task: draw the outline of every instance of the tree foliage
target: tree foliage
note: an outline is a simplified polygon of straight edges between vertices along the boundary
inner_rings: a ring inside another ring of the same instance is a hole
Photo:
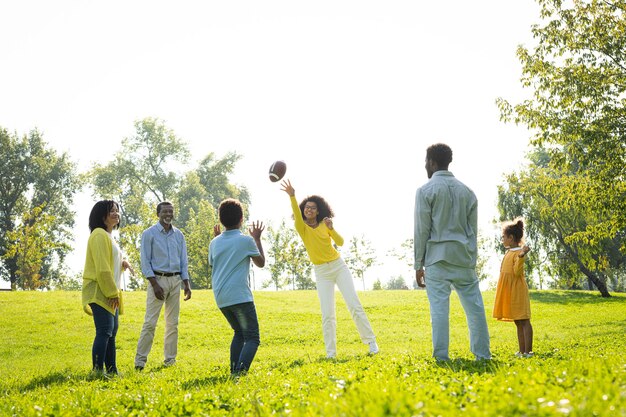
[[[385,287],[385,289],[390,290],[408,290],[409,288],[406,283],[405,279],[401,276],[400,275],[390,279]]]
[[[186,240],[188,252],[189,268],[189,275],[194,278],[191,281],[192,288],[212,289],[212,280],[211,271],[208,262],[208,249],[210,241],[214,237],[213,226],[219,222],[216,211],[212,205],[206,200],[201,200],[198,205],[198,213],[191,209],[190,214],[190,219],[186,226]]]
[[[608,296],[607,275],[608,271],[623,269],[625,257],[618,249],[623,243],[623,234],[619,234],[610,239],[597,234],[590,240],[571,239],[567,238],[582,230],[588,230],[605,223],[607,213],[596,211],[588,205],[585,199],[579,198],[587,193],[594,180],[582,172],[562,172],[550,166],[547,153],[537,151],[530,155],[531,165],[520,173],[507,175],[505,186],[499,187],[499,208],[502,220],[522,216],[526,221],[526,233],[531,236],[535,250],[528,255],[527,266],[530,271],[536,271],[540,277],[553,277],[554,286],[558,288],[578,289],[582,287],[581,279],[585,278],[597,288],[603,296]]]
[[[230,183],[229,179],[240,156],[233,152],[220,159],[210,152],[199,164],[197,169],[185,171],[190,155],[187,143],[181,139],[158,118],[146,118],[135,123],[135,134],[123,140],[122,147],[109,163],[95,165],[89,175],[95,198],[109,198],[121,203],[123,223],[119,229],[122,247],[129,260],[139,269],[140,261],[140,241],[142,232],[156,222],[156,205],[162,201],[171,201],[175,207],[175,226],[182,230],[188,240],[192,234],[193,241],[188,250],[191,281],[194,288],[210,288],[211,280],[208,268],[208,244],[215,218],[215,209],[224,198],[239,198],[242,203],[249,203],[247,190]],[[146,284],[141,276],[131,277],[129,288],[143,288]]]
[[[22,219],[14,230],[7,233],[8,247],[4,257],[16,260],[17,269],[16,274],[18,279],[16,283],[20,289],[31,290],[50,288],[50,277],[42,274],[45,257],[62,246],[68,249],[67,245],[49,239],[49,232],[53,227],[56,217],[44,212],[45,205],[38,206],[23,214]]]
[[[519,47],[518,56],[522,65],[522,84],[531,90],[532,97],[514,106],[503,100],[498,101],[503,119],[528,126],[533,133],[532,144],[546,152],[549,167],[535,175],[535,196],[543,198],[546,204],[537,205],[537,214],[546,214],[542,219],[549,219],[550,210],[571,217],[560,222],[569,222],[568,227],[554,227],[549,239],[560,241],[560,247],[585,275],[596,274],[600,281],[588,278],[596,284],[606,280],[601,277],[607,270],[607,260],[603,252],[608,242],[614,242],[626,229],[626,179],[625,175],[626,147],[626,1],[577,0],[566,3],[560,0],[538,0],[541,10],[542,23],[532,27],[536,44],[533,48]],[[532,184],[522,176],[519,181],[531,190]],[[625,243],[621,238],[621,251],[626,251]],[[599,286],[602,295],[609,296],[607,292]]]
[[[527,125],[534,133],[531,143],[546,149],[550,154],[550,164],[566,172],[574,172],[587,177],[584,195],[578,194],[577,198],[585,198],[589,209],[603,214],[601,222],[566,237],[568,241],[582,242],[613,237],[626,228],[626,194],[625,175],[626,145],[626,2],[584,1],[563,2],[558,0],[539,0],[544,24],[533,27],[533,34],[538,44],[531,50],[520,46],[518,53],[523,72],[522,84],[532,90],[532,98],[514,106],[503,100],[499,101],[503,119]]]
[[[362,281],[364,291],[366,290],[365,285],[365,272],[377,263],[376,253],[370,241],[363,236],[359,237],[353,236],[350,240],[348,248],[349,253],[344,260],[356,278],[361,279]]]
[[[269,240],[268,255],[268,267],[270,274],[270,279],[263,284],[264,289],[272,285],[277,291],[290,285],[293,290],[310,289],[316,289],[315,284],[311,277],[312,267],[303,243],[292,226],[287,226],[284,219],[278,228],[268,227],[267,239]]]
[[[71,209],[74,196],[81,185],[75,166],[66,153],[59,154],[48,146],[39,131],[33,130],[26,135],[9,134],[6,129],[0,127],[0,147],[2,154],[0,161],[0,242],[0,256],[4,262],[2,279],[10,281],[12,287],[30,288],[30,284],[20,281],[25,275],[18,274],[18,270],[23,271],[25,259],[18,259],[19,253],[13,252],[12,256],[7,254],[11,246],[15,247],[17,236],[33,238],[37,235],[45,235],[45,246],[39,249],[43,251],[41,260],[33,260],[33,265],[39,265],[40,270],[35,273],[46,276],[39,284],[46,288],[53,283],[63,278],[63,266],[66,254],[71,250],[69,243],[72,237],[71,230],[74,224],[74,214]],[[53,222],[49,215],[55,216]]]

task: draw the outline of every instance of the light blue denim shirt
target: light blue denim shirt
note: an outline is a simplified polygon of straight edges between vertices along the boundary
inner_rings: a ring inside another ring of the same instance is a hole
[[[414,217],[414,266],[416,270],[443,261],[448,264],[464,268],[475,268],[477,256],[477,199],[473,191],[454,177],[450,171],[442,170],[434,173],[429,181],[416,191]]]
[[[185,239],[181,231],[173,226],[172,226],[168,233],[159,222],[143,232],[141,240],[141,266],[142,272],[145,277],[151,277],[155,276],[154,271],[165,272],[180,272],[182,280],[189,280],[187,251]]]

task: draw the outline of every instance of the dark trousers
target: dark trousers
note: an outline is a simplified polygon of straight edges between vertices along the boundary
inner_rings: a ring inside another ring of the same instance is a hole
[[[106,365],[106,373],[117,373],[116,358],[116,344],[115,340],[118,329],[118,310],[114,315],[99,305],[94,303],[90,303],[96,330],[96,334],[92,348],[92,362],[94,370],[102,371]]]
[[[253,302],[248,302],[229,306],[220,309],[234,331],[234,335],[230,347],[230,365],[231,373],[238,373],[247,371],[250,367],[260,344],[260,338],[258,321],[255,306]]]

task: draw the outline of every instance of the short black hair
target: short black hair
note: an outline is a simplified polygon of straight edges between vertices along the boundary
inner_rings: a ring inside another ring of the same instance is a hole
[[[453,153],[451,149],[448,145],[442,143],[434,144],[427,148],[426,157],[427,161],[428,160],[434,161],[437,165],[439,169],[447,169],[449,165],[452,161],[452,157]]]
[[[299,206],[301,213],[304,219],[304,208],[307,202],[312,202],[316,204],[317,208],[317,213],[316,220],[318,223],[327,217],[331,218],[334,217],[334,213],[332,209],[326,200],[322,197],[318,195],[311,195],[302,200]]]
[[[157,216],[159,215],[161,210],[162,206],[167,205],[169,205],[173,207],[173,205],[172,203],[167,201],[162,201],[164,202],[161,202],[157,205],[156,210]]]
[[[107,216],[113,207],[117,206],[119,210],[119,204],[112,200],[101,200],[96,203],[93,207],[90,214],[89,219],[89,228],[91,233],[97,228],[101,228],[107,230],[106,225],[104,221]],[[114,228],[117,229],[119,226],[119,222]]]
[[[218,209],[220,222],[227,228],[232,228],[237,227],[239,223],[243,218],[243,209],[241,204],[239,200],[231,198],[227,198],[221,202]]]

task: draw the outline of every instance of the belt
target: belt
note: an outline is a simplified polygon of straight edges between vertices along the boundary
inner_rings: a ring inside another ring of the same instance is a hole
[[[180,275],[180,272],[169,272],[153,271],[155,275],[165,277],[169,277],[173,276]]]

